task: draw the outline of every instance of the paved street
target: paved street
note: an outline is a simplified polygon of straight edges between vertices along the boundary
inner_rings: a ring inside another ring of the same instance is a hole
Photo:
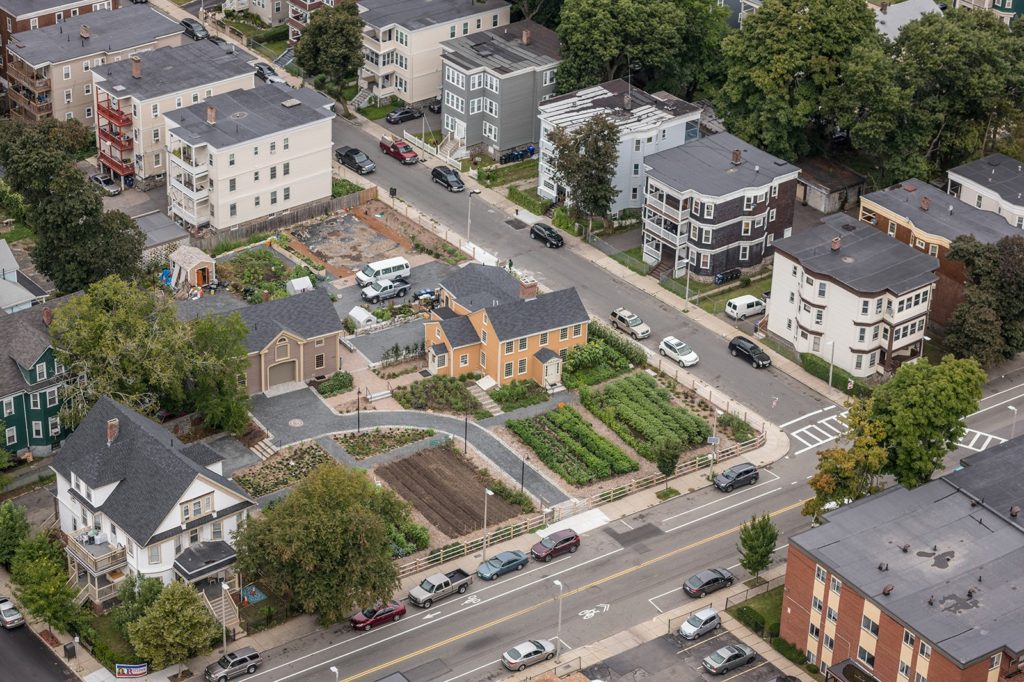
[[[0,630],[0,679],[12,682],[28,681],[35,682],[65,682],[78,679],[75,675],[40,638],[24,625],[13,630]]]

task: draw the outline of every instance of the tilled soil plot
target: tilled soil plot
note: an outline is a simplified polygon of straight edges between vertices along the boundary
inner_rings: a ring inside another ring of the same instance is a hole
[[[457,454],[443,447],[425,449],[409,457],[379,466],[375,471],[397,494],[409,502],[435,527],[451,539],[482,529],[484,486],[472,465]],[[498,524],[519,514],[519,508],[494,495],[488,499],[488,525]]]

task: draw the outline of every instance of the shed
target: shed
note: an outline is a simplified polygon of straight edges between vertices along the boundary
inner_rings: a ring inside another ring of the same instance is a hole
[[[170,256],[170,261],[172,273],[171,285],[176,288],[180,286],[202,286],[216,281],[215,264],[214,258],[197,248],[187,245],[181,245]]]
[[[137,216],[133,218],[144,235],[145,239],[142,256],[143,261],[156,260],[162,260],[177,247],[187,245],[189,238],[189,234],[162,211],[155,211],[150,213]]]
[[[314,287],[308,276],[303,276],[289,281],[286,286],[286,290],[289,296],[306,291],[312,290]]]
[[[380,322],[375,316],[366,309],[360,306],[355,306],[349,311],[347,318],[352,321],[356,329],[360,329]]]
[[[865,188],[865,178],[847,167],[823,157],[810,157],[796,162],[796,166],[800,168],[796,196],[798,201],[825,214],[835,213],[855,205]]]

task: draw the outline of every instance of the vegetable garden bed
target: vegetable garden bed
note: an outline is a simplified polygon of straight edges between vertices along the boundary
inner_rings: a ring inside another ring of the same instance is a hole
[[[453,413],[461,415],[468,413],[480,420],[492,415],[484,409],[478,399],[472,395],[465,385],[466,380],[478,378],[478,375],[465,375],[460,377],[435,376],[415,382],[406,387],[399,387],[393,390],[393,397],[406,409],[414,409]]]
[[[389,451],[407,444],[416,442],[434,435],[434,430],[430,429],[404,428],[377,428],[359,433],[351,433],[335,435],[334,440],[340,444],[352,457],[358,460]]]
[[[563,384],[568,388],[596,385],[625,373],[632,367],[645,365],[647,359],[646,352],[642,347],[601,324],[592,320],[588,326],[588,343],[570,349],[563,367]]]
[[[516,381],[491,391],[490,396],[505,412],[545,402],[550,397],[546,389],[533,381],[527,380],[525,381]]]
[[[572,407],[564,406],[541,415],[523,420],[509,420],[505,425],[534,451],[544,464],[572,485],[582,486],[617,475],[638,470],[640,465],[620,449],[599,434]]]
[[[580,391],[581,402],[592,414],[605,424],[646,460],[657,461],[658,454],[665,451],[681,451],[703,443],[712,432],[710,425],[703,419],[689,411],[672,403],[670,392],[659,386],[655,379],[646,374],[638,373],[614,382],[602,391],[595,392],[585,388]]]
[[[235,482],[256,498],[288,486],[306,476],[316,467],[334,461],[323,449],[313,443],[299,446],[289,451],[279,453],[260,464],[234,477]]]

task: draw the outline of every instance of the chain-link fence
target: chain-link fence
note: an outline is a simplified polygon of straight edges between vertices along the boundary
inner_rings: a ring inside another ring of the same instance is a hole
[[[784,584],[785,580],[785,575],[781,575],[770,580],[755,587],[749,588],[740,593],[731,596],[726,599],[726,609],[739,605],[753,597],[770,591]]]
[[[599,237],[591,235],[589,243],[613,259],[637,273],[643,275],[649,274],[653,267],[644,262],[630,253],[612,245]]]

